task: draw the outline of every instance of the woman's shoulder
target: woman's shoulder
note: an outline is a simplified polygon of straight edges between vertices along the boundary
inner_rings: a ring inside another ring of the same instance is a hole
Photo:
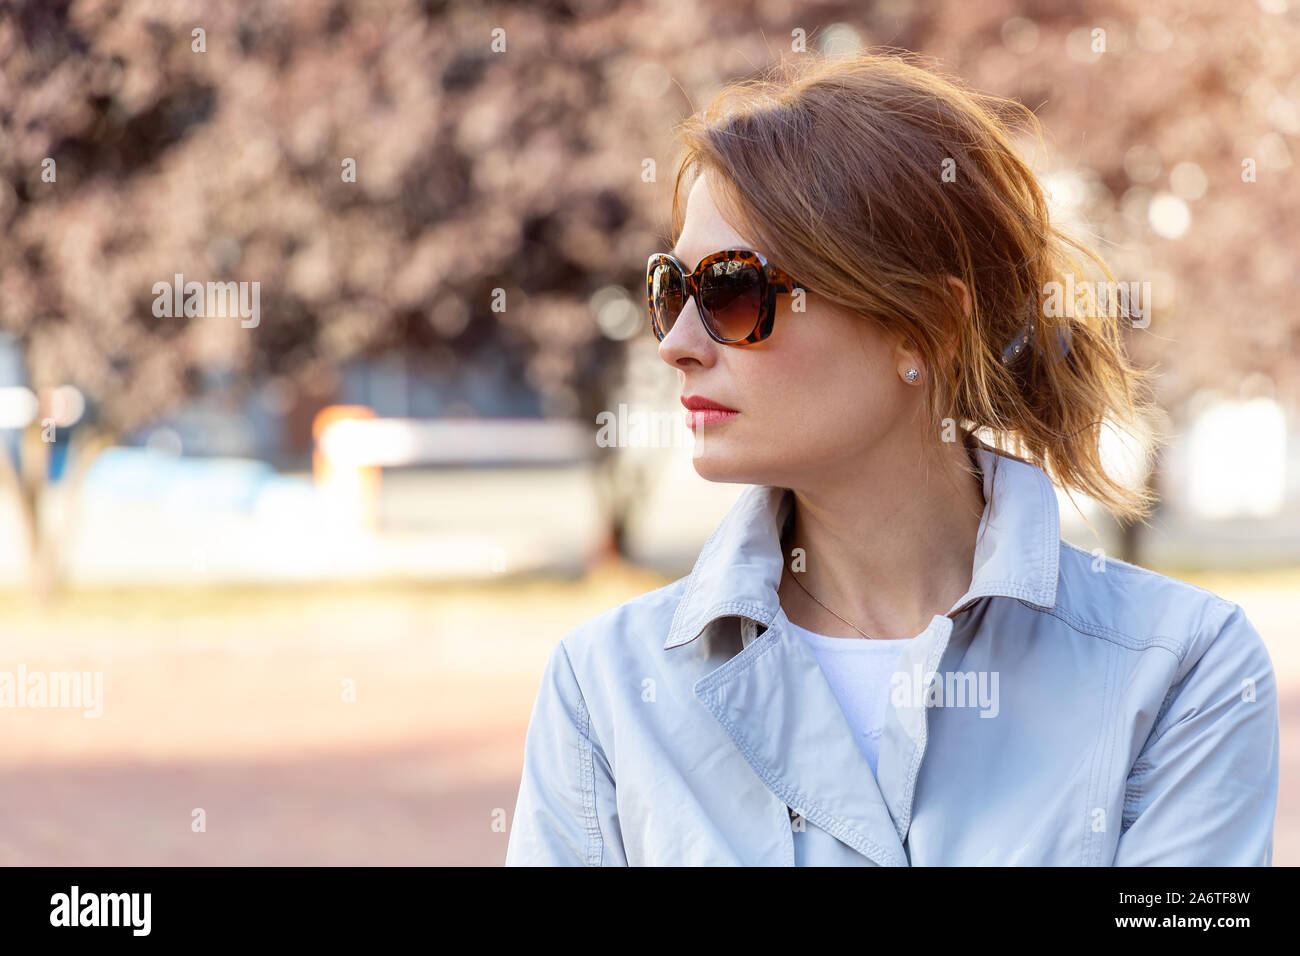
[[[1108,555],[1101,548],[1089,551],[1061,539],[1057,602],[1050,612],[1074,628],[1139,651],[1161,646],[1184,661],[1194,661],[1216,640],[1221,637],[1238,645],[1243,652],[1263,651],[1263,642],[1240,605],[1200,586]]]
[[[690,577],[684,576],[670,583],[627,599],[578,623],[560,640],[575,668],[615,663],[630,663],[647,655],[661,651]]]

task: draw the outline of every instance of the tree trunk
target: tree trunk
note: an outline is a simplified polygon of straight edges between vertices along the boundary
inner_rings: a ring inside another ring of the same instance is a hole
[[[7,453],[0,452],[0,484],[17,506],[24,533],[27,556],[26,590],[33,601],[42,603],[55,597],[63,585],[63,558],[79,524],[80,493],[90,466],[99,452],[113,444],[113,438],[105,432],[83,428],[74,433],[70,446],[62,485],[67,499],[62,522],[52,522],[50,511],[50,462],[52,442],[46,440],[50,430],[36,419],[25,428],[20,438],[21,465],[16,465]]]
[[[1139,521],[1132,521],[1121,524],[1120,535],[1120,559],[1131,564],[1141,565],[1142,545],[1145,539],[1147,527]],[[1144,480],[1146,489],[1159,495],[1160,483],[1160,460],[1158,456],[1151,468],[1147,473]],[[1157,497],[1156,511],[1159,509],[1159,501]]]

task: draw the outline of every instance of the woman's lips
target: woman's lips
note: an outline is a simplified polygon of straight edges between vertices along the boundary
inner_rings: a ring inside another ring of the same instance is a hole
[[[682,403],[686,409],[686,427],[693,429],[726,421],[737,416],[739,412],[705,397],[704,396],[682,396]]]
[[[710,408],[708,409],[687,409],[685,416],[687,428],[693,429],[730,420],[738,416],[740,412]]]

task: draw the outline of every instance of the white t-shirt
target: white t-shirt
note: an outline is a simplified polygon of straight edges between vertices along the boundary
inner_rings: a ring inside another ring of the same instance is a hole
[[[860,749],[870,765],[872,773],[876,773],[880,739],[891,687],[891,680],[903,647],[917,639],[881,640],[833,637],[810,631],[789,621],[791,628],[808,643],[817,659],[848,721]]]

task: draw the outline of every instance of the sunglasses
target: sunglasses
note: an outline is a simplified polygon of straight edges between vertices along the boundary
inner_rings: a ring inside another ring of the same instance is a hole
[[[653,332],[661,342],[671,330],[689,298],[694,299],[698,313],[709,336],[719,344],[737,346],[755,343],[767,338],[773,330],[777,292],[793,292],[797,285],[786,273],[769,265],[761,254],[748,250],[727,250],[713,253],[700,260],[694,272],[687,271],[681,262],[670,254],[658,253],[650,255],[647,266],[647,292]]]

